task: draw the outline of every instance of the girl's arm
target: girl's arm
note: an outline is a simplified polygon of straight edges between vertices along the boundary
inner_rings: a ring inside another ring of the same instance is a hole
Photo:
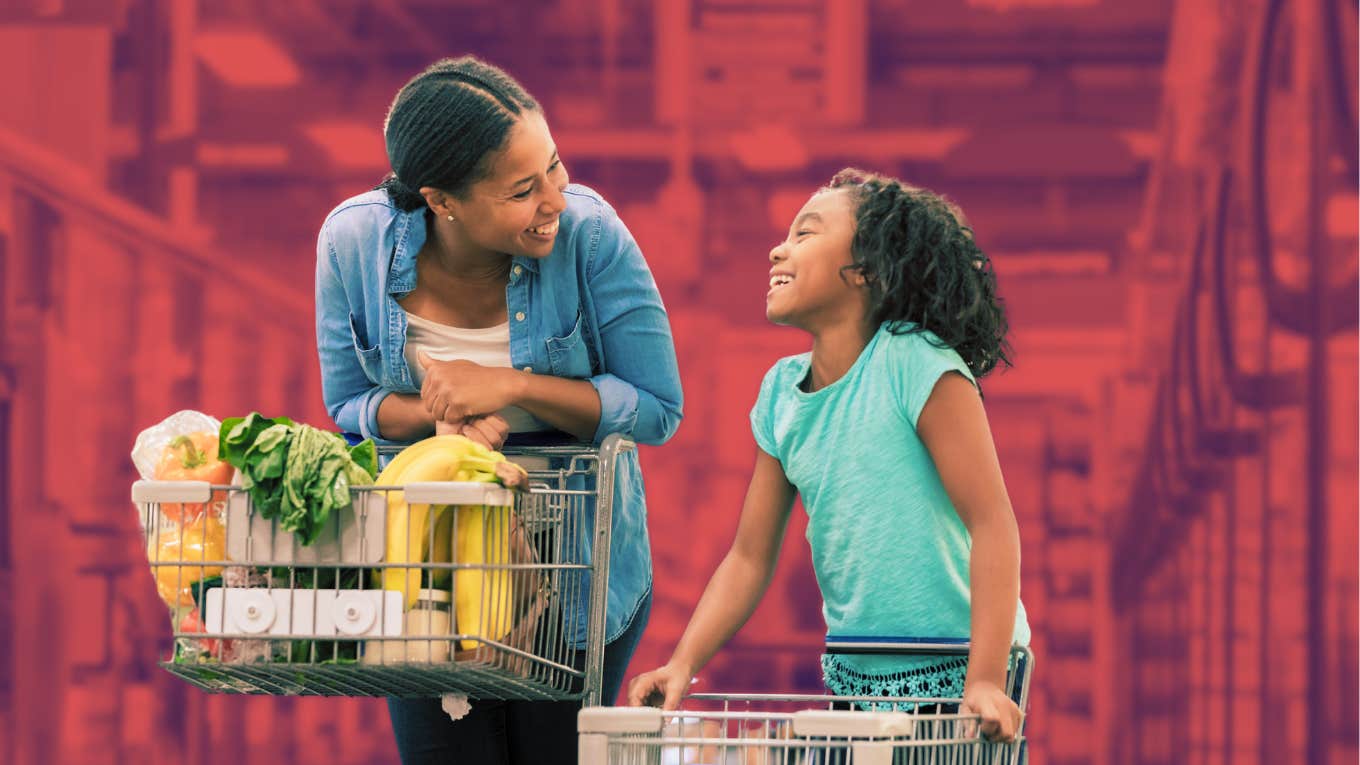
[[[736,536],[731,548],[711,578],[682,637],[667,665],[635,677],[629,687],[629,704],[635,706],[662,701],[663,709],[674,710],[688,690],[692,678],[744,624],[758,605],[772,578],[796,491],[786,477],[778,460],[758,448],[756,463],[741,514]]]
[[[947,373],[939,379],[918,419],[917,432],[931,455],[944,486],[972,540],[970,567],[971,595],[971,643],[963,706],[983,718],[983,733],[1007,741],[1014,736],[1020,722],[1020,710],[1003,692],[1019,597],[1020,547],[1017,525],[1004,482],[982,402],[975,387],[959,373]]]

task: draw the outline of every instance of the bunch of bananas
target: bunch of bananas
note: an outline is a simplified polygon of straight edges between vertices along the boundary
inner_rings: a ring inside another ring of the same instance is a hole
[[[381,589],[403,592],[405,610],[413,607],[421,586],[422,561],[486,565],[511,563],[511,508],[507,506],[460,506],[408,504],[402,491],[388,491],[386,563],[411,565],[385,568],[378,573]],[[377,486],[400,486],[408,483],[457,481],[503,482],[508,468],[522,475],[524,471],[501,455],[459,435],[438,435],[411,445],[398,454],[378,476]],[[458,570],[454,593],[456,632],[500,638],[512,629],[512,570],[471,568]],[[453,573],[446,569],[434,572],[427,587],[447,588]],[[476,648],[480,641],[462,640],[463,649]],[[432,517],[434,526],[433,546],[429,532]]]

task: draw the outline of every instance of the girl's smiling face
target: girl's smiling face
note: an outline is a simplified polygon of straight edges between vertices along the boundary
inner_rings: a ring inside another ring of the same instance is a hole
[[[852,196],[847,189],[824,190],[812,196],[795,217],[786,239],[770,251],[770,288],[766,297],[766,315],[770,321],[811,331],[842,321],[863,322],[868,307],[865,281],[858,271],[845,268],[854,264],[851,248],[856,226]]]

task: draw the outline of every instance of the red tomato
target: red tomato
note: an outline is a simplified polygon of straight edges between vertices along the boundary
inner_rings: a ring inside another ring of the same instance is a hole
[[[183,616],[177,630],[182,633],[206,633],[208,630],[201,620],[197,609],[193,609]],[[202,639],[195,642],[205,651],[215,658],[221,658],[223,641],[216,639]],[[229,645],[231,641],[224,641]]]

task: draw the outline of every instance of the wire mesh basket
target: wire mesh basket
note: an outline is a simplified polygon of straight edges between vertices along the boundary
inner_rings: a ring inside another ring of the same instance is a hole
[[[787,694],[693,694],[684,699],[680,709],[588,707],[578,714],[579,760],[583,765],[1023,765],[1027,751],[1022,727],[1013,742],[992,742],[981,735],[978,716],[960,712],[961,698],[898,698]],[[1027,647],[1014,648],[1006,692],[1025,710],[1033,655]]]
[[[158,593],[171,609],[175,645],[161,667],[199,687],[214,692],[258,694],[429,697],[456,692],[483,699],[580,700],[598,704],[615,462],[634,444],[612,435],[598,449],[570,446],[507,448],[503,452],[528,470],[528,489],[514,492],[492,483],[432,482],[350,487],[352,503],[327,517],[316,540],[307,545],[260,511],[240,485],[138,480],[131,495],[140,512],[150,568]]]

